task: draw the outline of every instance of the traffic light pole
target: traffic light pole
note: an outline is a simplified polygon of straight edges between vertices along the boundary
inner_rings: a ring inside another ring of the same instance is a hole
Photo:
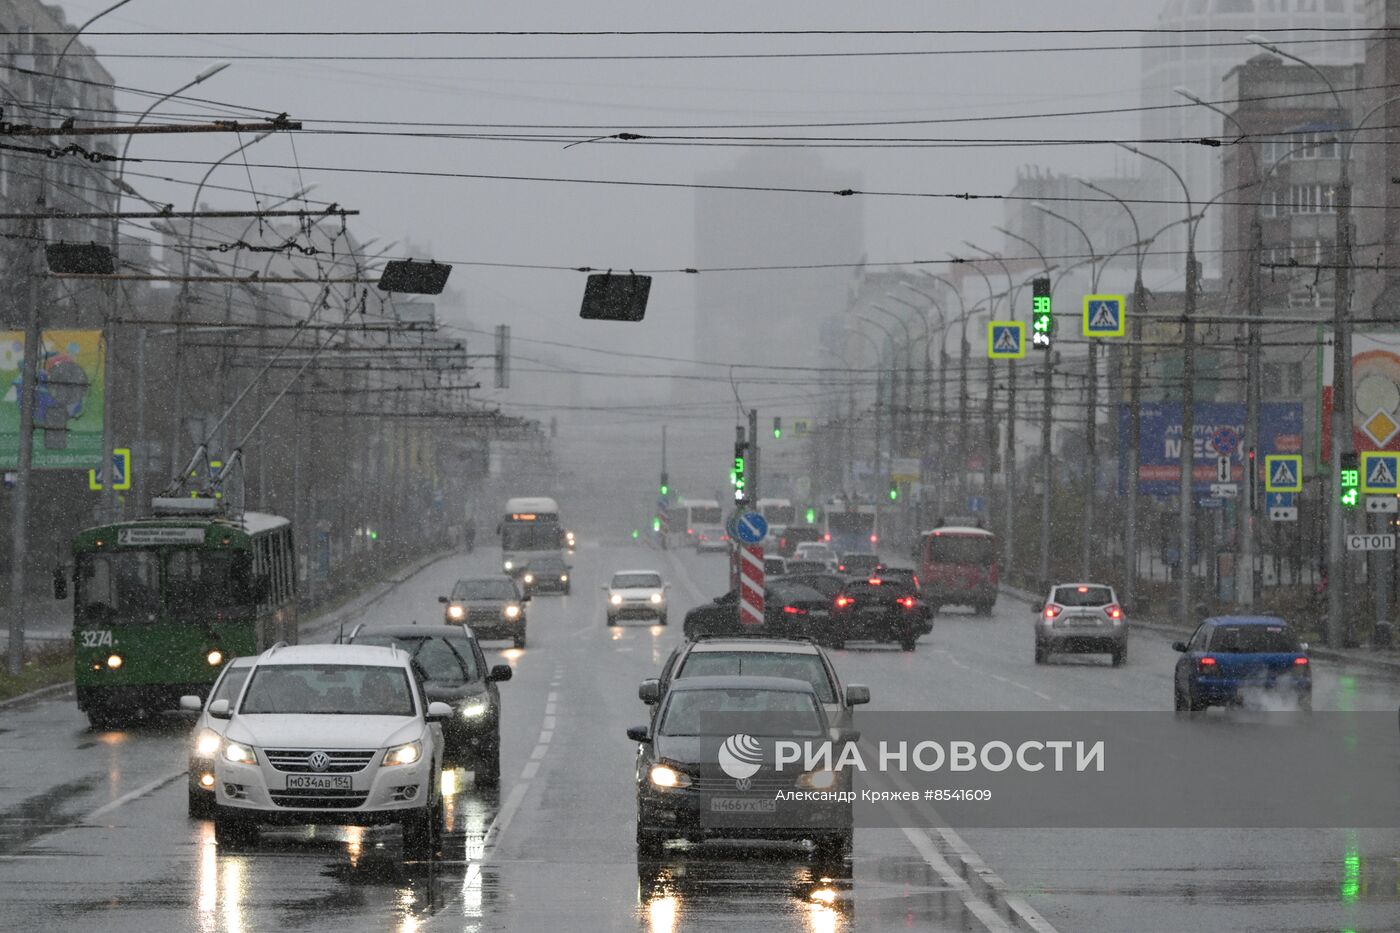
[[[760,469],[760,446],[758,442],[758,414],[757,409],[751,409],[748,414],[749,449],[748,480],[746,487],[748,503],[751,507],[756,505],[759,495]]]

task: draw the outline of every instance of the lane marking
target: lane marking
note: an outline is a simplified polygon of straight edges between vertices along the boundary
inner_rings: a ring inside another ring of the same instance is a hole
[[[556,714],[556,704],[552,702],[546,704],[545,711],[545,715],[551,715],[551,716]]]
[[[944,859],[927,835],[912,828],[904,828],[903,832],[918,853],[925,861],[961,899],[969,911],[992,933],[1012,933],[1013,928],[997,914],[992,906],[976,897],[969,883],[957,874],[950,864]]]
[[[556,726],[556,716],[552,715],[545,715],[541,726],[545,730],[553,730]]]
[[[548,751],[548,744],[538,744],[533,750],[529,759],[538,761],[546,755]]]
[[[526,763],[521,772],[521,780],[527,782],[536,775],[541,765],[540,761],[533,760]]]
[[[552,740],[553,730],[549,729],[541,730],[541,732],[537,742],[542,745],[547,745]]]
[[[115,810],[124,804],[145,796],[158,790],[180,778],[188,775],[188,769],[183,769],[161,777],[118,797],[83,817],[79,822],[88,822],[93,821]]]

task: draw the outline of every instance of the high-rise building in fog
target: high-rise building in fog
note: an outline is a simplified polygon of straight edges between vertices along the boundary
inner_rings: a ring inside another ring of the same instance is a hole
[[[695,281],[695,355],[699,360],[744,363],[811,364],[823,320],[845,309],[850,268],[834,268],[771,272],[702,272]],[[696,191],[694,260],[699,268],[857,263],[862,259],[864,230],[861,198],[822,195],[718,190],[712,187]],[[768,186],[829,191],[861,187],[861,178],[829,167],[818,154],[796,148],[746,151],[732,168],[699,175],[696,183],[707,186]]]
[[[1258,31],[1316,65],[1348,65],[1362,60],[1361,30],[1366,24],[1366,10],[1371,0],[1170,0],[1157,19],[1158,32],[1142,35],[1141,81],[1142,131],[1143,139],[1180,139],[1220,135],[1220,117],[1204,107],[1191,105],[1173,90],[1183,86],[1206,101],[1220,101],[1222,80],[1229,70],[1258,54],[1260,48],[1244,42],[1243,36]],[[1222,189],[1220,150],[1201,146],[1163,145],[1144,147],[1171,163],[1182,175],[1195,201],[1207,201]],[[1196,238],[1201,260],[1209,276],[1218,275],[1221,221],[1218,210],[1206,215]],[[1144,178],[1157,183],[1157,197],[1180,199],[1181,187],[1165,169],[1144,160]],[[1186,247],[1183,227],[1174,227],[1158,244],[1158,250],[1181,250]],[[1357,29],[1355,41],[1343,41],[1346,37],[1316,31]]]

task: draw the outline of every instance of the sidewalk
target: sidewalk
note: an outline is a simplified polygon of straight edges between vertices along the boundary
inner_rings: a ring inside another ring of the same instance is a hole
[[[1334,649],[1310,646],[1308,652],[1310,656],[1321,660],[1346,663],[1383,671],[1400,676],[1400,650],[1364,649]],[[1142,617],[1133,616],[1129,620],[1129,628],[1140,628],[1178,636],[1183,640],[1193,631],[1167,619],[1154,615]],[[1031,605],[1039,605],[1045,597],[1001,583],[1000,590],[1008,596]]]

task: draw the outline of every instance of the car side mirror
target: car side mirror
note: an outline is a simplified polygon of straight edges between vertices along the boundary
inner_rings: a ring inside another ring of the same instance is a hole
[[[1187,649],[1185,642],[1178,641],[1177,642],[1173,642],[1172,647],[1174,651],[1181,652],[1185,652]]]
[[[864,685],[852,684],[846,687],[845,695],[846,705],[850,706],[868,704],[870,701],[871,696],[869,687]]]
[[[532,600],[532,596],[529,594],[523,594],[518,601],[521,603],[527,603]]]
[[[438,596],[437,601],[441,604],[446,604],[450,602],[449,597],[445,596]]]
[[[859,729],[831,729],[833,740],[836,744],[841,745],[858,742],[861,736]]]
[[[628,739],[642,743],[646,743],[651,741],[650,731],[647,726],[636,726],[627,728],[626,733]]]
[[[193,695],[182,695],[179,701],[179,707],[182,713],[198,714],[202,710],[203,704],[199,696]]]
[[[640,682],[638,688],[638,698],[643,702],[651,706],[660,700],[660,684],[659,679],[653,678],[649,678]]]
[[[429,722],[443,722],[451,719],[453,715],[453,709],[449,704],[439,701],[429,703],[426,717]]]
[[[503,682],[511,680],[513,676],[513,670],[509,664],[499,664],[493,666],[490,670],[486,679],[488,683],[493,682]]]
[[[231,719],[232,713],[230,702],[225,699],[219,699],[210,704],[208,711],[210,717],[224,720]]]
[[[600,585],[599,588],[602,591],[606,592],[610,590],[610,587],[607,585]]]
[[[66,599],[68,594],[67,585],[67,576],[62,566],[55,566],[53,569],[53,587],[54,599],[59,600]]]

